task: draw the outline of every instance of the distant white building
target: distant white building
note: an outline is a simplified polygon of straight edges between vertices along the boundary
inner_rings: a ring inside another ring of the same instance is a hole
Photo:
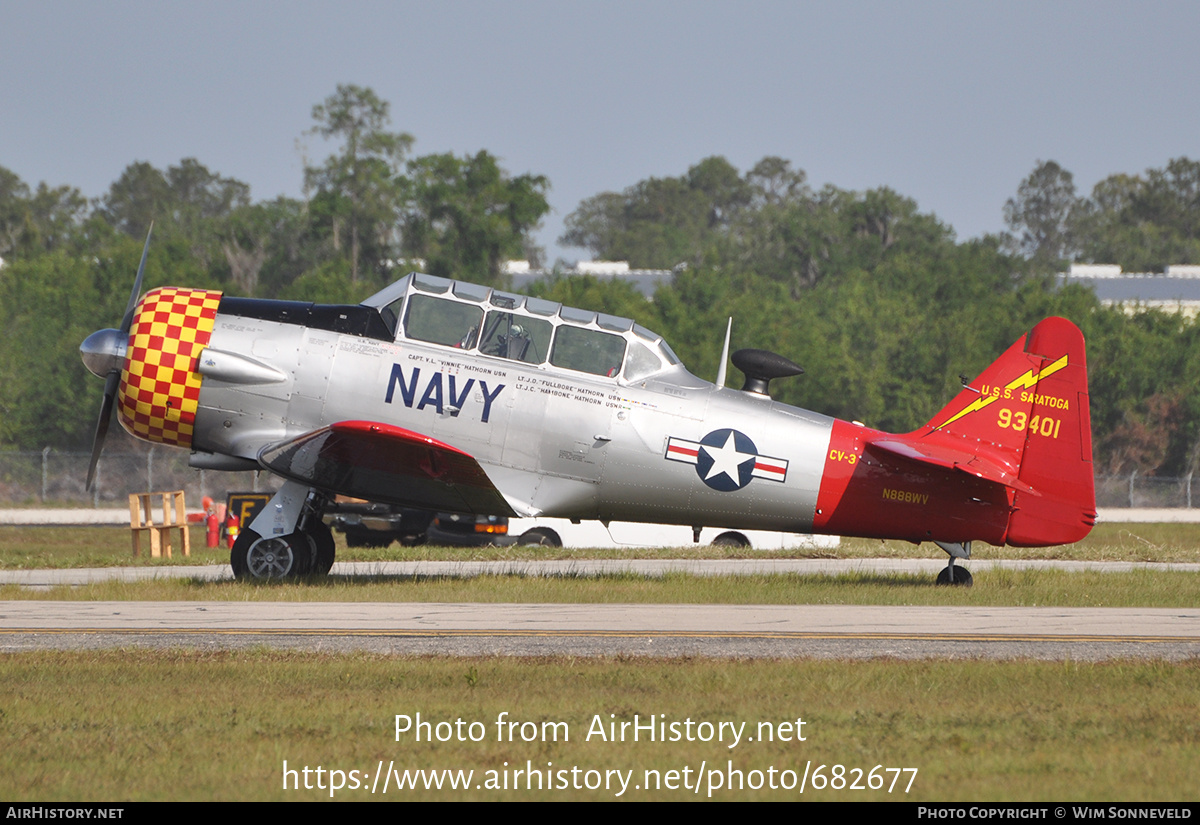
[[[574,269],[575,273],[597,276],[606,276],[629,275],[630,267],[627,261],[604,261],[590,260],[588,261],[578,261]]]
[[[561,275],[585,275],[601,279],[621,280],[629,283],[647,298],[652,298],[658,286],[671,282],[673,270],[643,269],[632,269],[627,261],[579,261],[571,268],[558,270]],[[528,261],[507,261],[502,266],[503,273],[511,277],[513,288],[522,289],[537,281],[550,277],[555,274],[553,270],[530,268]]]
[[[1062,284],[1077,283],[1092,287],[1102,303],[1109,306],[1121,305],[1128,314],[1143,309],[1158,309],[1170,312],[1179,312],[1188,317],[1196,317],[1200,312],[1200,265],[1169,265],[1164,273],[1124,273],[1119,265],[1072,264],[1067,272],[1059,276]]]

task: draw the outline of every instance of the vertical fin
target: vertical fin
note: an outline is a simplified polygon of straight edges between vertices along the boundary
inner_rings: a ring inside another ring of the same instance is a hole
[[[1039,546],[1072,542],[1085,537],[1096,521],[1085,347],[1081,331],[1064,318],[1049,318],[1037,324],[1028,336],[1022,337],[914,435],[921,440],[967,450],[1014,470],[1023,484],[1014,493],[1007,542],[1014,545]]]

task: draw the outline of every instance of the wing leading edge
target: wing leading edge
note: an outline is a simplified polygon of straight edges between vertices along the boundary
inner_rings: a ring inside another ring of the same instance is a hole
[[[398,427],[370,421],[343,421],[264,448],[257,457],[261,466],[279,475],[337,494],[434,510],[470,513],[516,515],[474,457],[441,441]]]

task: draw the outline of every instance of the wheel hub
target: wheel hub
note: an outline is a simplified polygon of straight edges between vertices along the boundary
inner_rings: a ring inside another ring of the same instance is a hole
[[[296,568],[296,558],[295,551],[286,539],[279,537],[271,537],[258,540],[247,551],[247,564],[250,574],[257,579],[281,579],[293,574]]]

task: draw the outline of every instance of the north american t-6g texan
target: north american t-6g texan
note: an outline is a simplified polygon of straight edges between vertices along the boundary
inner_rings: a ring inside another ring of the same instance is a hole
[[[423,274],[410,274],[357,305],[340,306],[232,297],[207,289],[158,288],[139,298],[145,254],[120,329],[96,332],[80,346],[85,364],[107,382],[88,476],[91,483],[114,402],[124,429],[144,440],[192,449],[192,466],[228,470],[264,469],[286,479],[280,490],[235,542],[230,563],[238,578],[269,579],[329,571],[335,544],[321,516],[336,494],[441,511],[640,522],[759,530],[934,542],[951,557],[938,581],[969,584],[971,575],[954,561],[970,557],[972,541],[1033,547],[1074,542],[1087,535],[1096,520],[1084,340],[1078,328],[1064,318],[1046,318],[1014,344],[927,423],[909,434],[891,434],[772,401],[768,382],[803,372],[783,356],[759,350],[739,350],[731,360],[746,376],[741,390],[724,388],[724,355],[717,385],[691,375],[661,336],[625,318]]]

